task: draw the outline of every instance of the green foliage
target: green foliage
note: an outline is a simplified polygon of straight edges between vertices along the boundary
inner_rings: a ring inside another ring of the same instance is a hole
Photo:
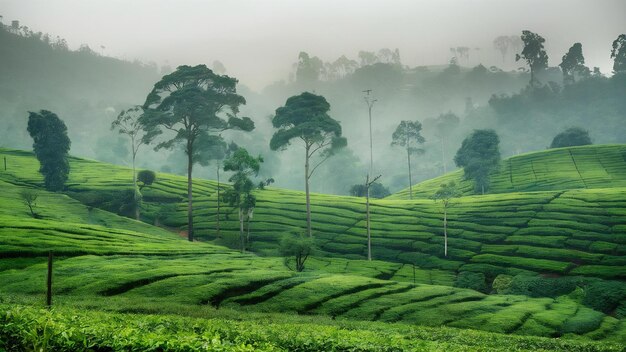
[[[454,159],[457,166],[463,167],[465,179],[471,179],[474,183],[475,192],[481,192],[483,195],[489,186],[489,174],[497,169],[500,164],[499,137],[493,130],[475,130],[471,135],[464,139],[460,148],[457,152]]]
[[[237,80],[226,75],[221,76],[214,73],[204,65],[190,66],[183,65],[178,67],[176,71],[170,74],[163,76],[161,80],[155,84],[153,90],[149,93],[143,106],[144,114],[138,119],[145,133],[143,140],[149,141],[162,134],[164,130],[175,130],[176,132],[172,138],[161,142],[156,145],[155,150],[163,148],[170,149],[179,144],[183,144],[187,156],[188,190],[187,195],[189,204],[188,211],[188,237],[191,242],[194,238],[193,227],[192,185],[191,176],[193,164],[199,162],[204,153],[198,152],[198,144],[214,144],[211,135],[230,129],[240,129],[246,131],[254,130],[254,124],[249,117],[236,118],[240,105],[245,104],[245,99],[237,93],[236,88]],[[225,113],[227,118],[223,117]]]
[[[71,143],[67,135],[67,129],[63,121],[55,114],[46,110],[42,110],[38,113],[34,112],[29,112],[28,126],[28,131],[34,142],[33,147],[35,153],[40,163],[40,167],[39,171],[44,177],[44,183],[47,190],[54,191],[59,191],[63,189],[64,185],[67,180],[70,169],[68,161],[68,153]]]
[[[572,127],[556,135],[552,141],[550,148],[558,148],[567,147],[588,145],[592,144],[588,131],[578,127]]]
[[[566,84],[575,82],[575,76],[584,77],[589,76],[590,72],[588,68],[584,65],[584,58],[582,52],[582,47],[581,43],[575,43],[563,57],[560,66],[563,73],[564,81]]]
[[[391,194],[388,188],[383,185],[382,183],[378,182],[373,182],[370,186],[370,197],[379,199],[387,197]],[[350,188],[349,195],[357,197],[366,197],[367,191],[367,187],[363,184],[355,184]]]
[[[148,170],[142,170],[138,172],[137,177],[137,181],[142,183],[139,188],[142,189],[147,186],[150,186],[155,182],[156,178],[156,174],[154,171]]]
[[[531,297],[556,297],[568,294],[574,291],[578,285],[582,283],[582,279],[575,277],[563,277],[553,278],[537,276],[519,275],[515,275],[512,279],[507,289],[502,292],[506,294],[523,295]]]
[[[510,291],[509,290],[511,286],[513,279],[513,277],[509,275],[504,274],[500,274],[498,275],[497,275],[492,283],[492,287],[495,292],[499,294],[505,294]]]
[[[408,121],[402,120],[392,135],[392,146],[396,145],[405,148],[407,154],[407,158],[409,181],[409,188],[411,189],[413,183],[411,169],[411,154],[423,154],[424,150],[417,147],[417,144],[422,144],[425,142],[425,138],[420,133],[422,126],[419,121]],[[412,193],[410,190],[410,199],[412,199]]]
[[[622,72],[626,71],[626,34],[621,34],[612,42],[611,58],[614,59],[613,69],[614,73]]]
[[[26,205],[29,209],[30,214],[33,218],[37,218],[38,214],[33,210],[36,208],[36,202],[39,195],[37,191],[33,189],[28,188],[26,189],[22,189],[19,194],[25,206]]]
[[[458,274],[454,284],[455,287],[466,288],[482,292],[487,292],[487,286],[485,276],[483,273],[480,273],[468,271],[462,271]]]
[[[250,176],[257,176],[263,159],[260,155],[256,159],[250,155],[245,148],[240,148],[234,152],[230,158],[224,161],[224,171],[235,172],[229,179],[233,186],[223,194],[223,198],[230,206],[238,209],[240,228],[241,251],[245,251],[247,244],[247,236],[244,236],[243,227],[244,222],[247,221],[249,231],[249,223],[256,204],[256,197],[251,193],[258,186],[251,181]]]
[[[291,269],[301,273],[305,268],[305,262],[314,251],[314,242],[310,237],[306,237],[301,234],[288,233],[284,235],[280,243],[279,252],[280,250],[281,255],[285,257],[285,266],[290,267],[291,260],[295,261],[295,267]]]
[[[548,67],[548,56],[544,48],[545,39],[539,35],[527,30],[522,31],[521,39],[524,43],[524,47],[521,53],[516,55],[516,62],[523,58],[531,69],[531,78],[530,85],[534,86],[538,84],[536,75]]]
[[[583,301],[584,304],[594,309],[608,314],[613,313],[620,304],[626,301],[626,283],[615,281],[597,281],[591,283],[586,286],[584,291],[585,295]]]

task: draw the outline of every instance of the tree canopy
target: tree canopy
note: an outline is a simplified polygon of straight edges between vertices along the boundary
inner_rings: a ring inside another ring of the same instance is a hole
[[[464,139],[460,148],[457,152],[454,159],[457,166],[464,168],[464,178],[473,180],[476,192],[481,192],[483,195],[489,186],[489,174],[499,166],[500,159],[499,142],[499,138],[495,131],[490,129],[485,129],[481,130],[475,130],[471,135]]]
[[[424,149],[416,147],[418,144],[422,144],[425,142],[425,138],[421,135],[422,125],[419,121],[408,121],[402,120],[392,135],[392,146],[400,146],[406,149],[407,156],[409,189],[410,189],[409,195],[412,200],[412,185],[411,160],[411,155],[416,154],[424,154]]]
[[[33,147],[35,154],[40,163],[40,167],[39,172],[43,175],[45,188],[51,191],[58,191],[62,190],[70,172],[70,167],[68,159],[68,153],[71,145],[71,141],[67,135],[67,128],[64,122],[55,114],[46,110],[41,110],[39,113],[35,112],[29,112],[28,124],[27,129],[34,142]]]
[[[564,83],[573,83],[576,76],[588,76],[590,73],[589,69],[584,65],[585,61],[582,51],[582,47],[581,43],[575,43],[568,51],[563,57],[560,66],[562,70],[564,78]]]
[[[552,141],[550,148],[556,148],[587,145],[593,144],[588,131],[583,129],[579,127],[572,127],[556,135]]]
[[[310,202],[309,181],[312,175],[318,167],[338,150],[346,146],[348,141],[342,135],[342,129],[340,123],[329,116],[330,105],[323,96],[305,92],[299,95],[288,98],[284,106],[278,108],[272,120],[273,127],[278,129],[273,135],[270,141],[270,149],[275,150],[286,149],[294,139],[300,140],[304,143],[305,151],[305,185],[307,216],[307,234],[312,237],[310,214]],[[319,151],[321,158],[314,166],[310,164],[311,159]]]
[[[180,66],[173,72],[164,76],[155,85],[147,97],[143,107],[145,111],[139,121],[146,132],[144,139],[151,140],[168,130],[168,134],[156,145],[155,150],[163,148],[170,149],[181,143],[188,158],[187,164],[188,186],[188,232],[189,240],[193,241],[192,169],[194,163],[202,162],[207,154],[198,149],[198,143],[202,146],[202,150],[208,150],[208,146],[219,144],[219,137],[210,136],[229,129],[237,129],[247,131],[254,129],[254,122],[248,117],[236,118],[240,106],[245,104],[245,99],[236,92],[237,79],[228,76],[216,74],[204,65],[195,66]]]
[[[612,42],[611,58],[614,59],[613,71],[616,73],[618,72],[622,72],[626,71],[626,34],[621,34]]]
[[[540,35],[527,30],[522,31],[521,39],[524,44],[521,54],[516,54],[516,61],[523,59],[525,60],[530,68],[531,76],[530,85],[534,86],[538,84],[537,77],[537,73],[544,70],[548,67],[548,56],[545,50],[544,45],[545,39]]]

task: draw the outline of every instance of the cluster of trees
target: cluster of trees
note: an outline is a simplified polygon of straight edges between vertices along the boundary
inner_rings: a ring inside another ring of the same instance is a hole
[[[312,56],[306,52],[300,52],[298,56],[298,62],[293,65],[295,73],[294,74],[295,81],[301,83],[309,83],[319,81],[332,81],[340,79],[352,74],[359,68],[372,65],[379,63],[388,64],[400,67],[402,66],[399,49],[392,50],[384,47],[377,52],[365,51],[359,51],[358,56],[358,61],[347,57],[343,55],[333,61],[325,62],[316,56]]]

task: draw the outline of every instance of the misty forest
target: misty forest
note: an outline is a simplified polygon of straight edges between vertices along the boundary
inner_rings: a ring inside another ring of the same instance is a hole
[[[251,2],[106,2],[0,0],[0,351],[626,351],[626,21],[626,4],[619,1],[558,1],[542,9],[538,1],[511,3],[509,13],[495,11],[506,5],[492,0],[463,1],[381,3],[266,1],[267,9]],[[422,28],[408,35],[398,28]]]

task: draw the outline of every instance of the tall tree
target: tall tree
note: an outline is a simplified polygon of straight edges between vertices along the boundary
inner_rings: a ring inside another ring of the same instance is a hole
[[[70,167],[68,159],[68,153],[71,145],[71,141],[67,135],[67,128],[64,122],[55,114],[46,110],[41,110],[39,113],[35,112],[29,112],[29,116],[27,130],[34,141],[33,148],[36,156],[40,164],[39,172],[43,175],[45,188],[51,191],[59,191],[63,189],[64,185],[68,178]]]
[[[221,164],[224,159],[230,158],[235,151],[239,149],[236,143],[232,142],[227,145],[224,141],[223,143],[215,146],[212,150],[213,159],[215,159],[216,163],[217,194],[217,205],[216,209],[217,213],[216,222],[216,237],[219,238],[221,237],[220,221],[221,213],[221,193],[220,172],[222,166]]]
[[[620,34],[612,44],[611,57],[614,61],[613,69],[614,73],[626,71],[626,34]]]
[[[499,138],[495,131],[490,129],[484,130],[475,130],[471,135],[464,139],[460,148],[455,155],[454,161],[458,167],[463,167],[465,179],[469,179],[473,180],[476,192],[480,192],[484,194],[489,185],[489,174],[499,166],[500,159],[499,144]]]
[[[440,139],[443,174],[447,173],[446,146],[446,141],[449,135],[457,128],[460,123],[460,119],[453,112],[447,112],[449,113],[440,114],[436,120],[436,130],[435,135]]]
[[[562,58],[562,62],[558,65],[561,67],[563,74],[563,79],[565,84],[570,84],[575,82],[576,76],[585,76],[589,75],[589,70],[584,64],[584,59],[582,51],[582,47],[581,43],[575,43]]]
[[[257,198],[251,193],[257,186],[250,178],[250,176],[257,176],[260,169],[260,165],[263,161],[262,157],[252,157],[245,148],[240,148],[229,158],[224,161],[224,171],[235,172],[229,179],[232,184],[232,188],[228,189],[224,194],[224,198],[231,207],[236,207],[238,211],[240,226],[240,235],[241,251],[245,252],[249,239],[249,222],[252,217]],[[244,223],[248,223],[248,235],[244,235]]]
[[[288,98],[284,106],[278,108],[272,122],[274,128],[278,129],[271,138],[270,145],[271,150],[279,150],[286,149],[294,138],[303,142],[305,153],[305,182],[306,204],[307,232],[308,236],[312,236],[311,223],[309,181],[316,169],[339,149],[347,146],[347,141],[342,135],[342,129],[340,123],[329,116],[330,105],[323,96],[316,95],[309,92],[305,92],[299,95]],[[319,152],[321,159],[315,165],[311,165],[311,158]]]
[[[435,192],[431,198],[436,201],[441,201],[443,206],[443,211],[444,215],[443,219],[444,237],[444,256],[448,257],[447,256],[447,221],[448,223],[447,213],[449,208],[452,204],[452,199],[461,196],[461,192],[458,190],[454,181],[450,181],[449,183],[440,185],[440,188]]]
[[[411,155],[424,153],[424,149],[416,147],[418,144],[422,144],[425,142],[425,138],[421,134],[422,124],[418,121],[408,121],[402,120],[392,135],[392,141],[391,145],[397,145],[405,148],[407,154],[408,174],[410,195],[410,199],[412,199],[412,184],[411,161]]]
[[[137,186],[136,165],[136,157],[140,146],[150,142],[149,138],[144,138],[145,134],[139,121],[139,119],[143,113],[143,109],[141,106],[137,105],[121,112],[111,125],[111,129],[115,129],[121,134],[127,135],[130,139],[132,162],[132,180],[135,198],[136,209],[135,210],[135,218],[139,220],[140,214],[140,205],[141,193]]]
[[[544,48],[545,39],[538,34],[532,32],[527,30],[522,31],[521,39],[524,44],[521,54],[516,54],[516,62],[523,58],[530,68],[531,75],[530,84],[533,87],[538,85],[537,74],[545,70],[548,66],[548,56]]]
[[[506,56],[507,53],[511,42],[508,36],[499,36],[494,39],[493,44],[495,49],[496,49],[501,53],[503,62],[505,62]]]
[[[196,149],[197,141],[228,129],[237,129],[248,131],[254,129],[254,122],[248,117],[236,118],[240,105],[245,104],[245,99],[236,92],[237,79],[224,75],[218,75],[204,65],[198,65],[193,67],[184,65],[177,68],[173,73],[163,76],[161,80],[155,84],[153,90],[149,93],[143,106],[144,112],[139,121],[146,134],[145,138],[149,140],[165,131],[170,132],[163,142],[156,144],[155,151],[163,148],[170,149],[181,143],[187,156],[188,236],[189,241],[193,241],[193,217],[192,178],[193,164],[198,161],[200,155]]]

